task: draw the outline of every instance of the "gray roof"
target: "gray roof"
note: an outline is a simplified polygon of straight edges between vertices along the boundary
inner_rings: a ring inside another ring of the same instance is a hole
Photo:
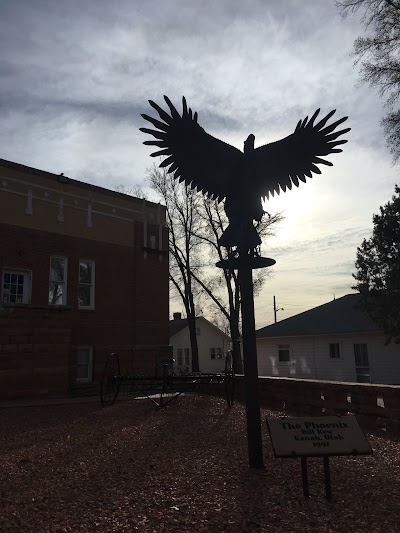
[[[330,302],[266,327],[259,329],[256,333],[256,338],[314,335],[345,333],[366,332],[378,332],[383,330],[364,313],[354,307],[359,298],[359,294],[355,293],[346,295]]]
[[[169,321],[169,331],[170,337],[171,337],[178,333],[182,330],[188,326],[188,322],[186,318],[182,319],[174,319]]]

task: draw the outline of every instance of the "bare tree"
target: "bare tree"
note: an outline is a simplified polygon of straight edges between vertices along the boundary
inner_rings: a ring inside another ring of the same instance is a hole
[[[192,354],[192,371],[199,371],[196,329],[196,305],[203,296],[211,303],[211,308],[217,311],[215,319],[218,323],[222,321],[228,324],[232,343],[235,371],[242,372],[240,315],[241,303],[238,273],[234,270],[217,269],[214,264],[233,252],[220,246],[219,239],[229,223],[222,204],[186,187],[167,173],[165,169],[153,165],[147,172],[150,185],[166,206],[167,222],[169,230],[170,282],[182,300],[186,313],[190,334]],[[273,225],[282,220],[282,214],[271,215],[266,214],[256,227],[257,231],[262,239],[273,235]],[[259,269],[254,272],[253,286],[255,295],[260,292],[268,276],[267,269]]]
[[[400,0],[344,0],[335,2],[343,17],[360,12],[362,13],[361,21],[364,29],[368,32],[365,37],[358,37],[354,43],[354,54],[356,58],[356,64],[360,64],[360,76],[362,81],[368,83],[379,90],[381,96],[386,98],[387,114],[382,121],[383,126],[388,145],[396,161],[400,156],[400,110],[396,108],[400,93],[400,60],[399,56],[400,44]]]
[[[208,260],[207,266],[215,267],[209,270],[209,275],[201,278],[196,274],[192,275],[203,291],[211,300],[219,311],[229,324],[231,338],[235,372],[242,372],[241,350],[240,313],[241,303],[238,273],[234,270],[216,269],[215,262],[223,259],[233,251],[227,251],[219,245],[219,239],[229,223],[222,204],[214,200],[204,197],[198,205],[198,217],[202,222],[200,231],[197,235],[198,239],[204,243]],[[273,235],[273,225],[282,220],[282,214],[271,215],[266,214],[261,221],[257,223],[256,229],[262,239]],[[255,295],[259,293],[268,275],[267,269],[259,269],[254,272],[253,287]]]
[[[129,186],[121,184],[118,185],[113,188],[117,192],[138,198],[147,200],[148,196],[146,192],[145,192],[140,184],[132,185],[134,186]]]
[[[189,328],[192,357],[192,372],[199,372],[198,348],[196,330],[196,285],[193,280],[195,275],[200,277],[199,266],[199,240],[197,236],[199,222],[197,214],[197,207],[200,200],[200,195],[168,176],[165,169],[159,169],[155,164],[146,172],[151,188],[158,194],[166,208],[167,225],[169,230],[170,278],[171,284],[180,296],[184,305]]]

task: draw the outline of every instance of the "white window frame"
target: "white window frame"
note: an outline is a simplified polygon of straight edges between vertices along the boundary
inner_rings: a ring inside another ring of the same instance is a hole
[[[277,346],[278,364],[287,365],[292,363],[292,359],[291,346],[290,344],[278,344]],[[289,356],[288,360],[284,360],[284,361],[280,359],[280,353],[281,349],[282,351],[284,350],[289,352]]]
[[[357,382],[362,383],[371,383],[372,379],[372,375],[370,363],[370,349],[368,343],[353,343],[353,348],[355,364],[355,368],[357,380]],[[358,365],[356,359],[357,359],[356,352],[357,350],[361,352],[365,347],[365,354],[359,354],[359,356],[365,355],[366,359],[367,365],[363,364],[366,361],[360,361],[362,366]],[[363,377],[365,379],[359,379]]]
[[[184,354],[184,366],[190,368],[190,349],[188,348],[184,348],[183,352]]]
[[[79,259],[78,272],[78,308],[85,310],[91,310],[95,309],[95,261],[90,259]],[[85,262],[86,263],[91,263],[92,267],[92,278],[90,286],[90,305],[88,306],[81,305],[79,302],[79,297],[80,289],[81,285],[88,285],[90,284],[80,283],[80,264]]]
[[[4,267],[2,270],[1,283],[1,303],[13,305],[22,305],[31,303],[32,283],[32,271],[28,270],[13,268]],[[25,280],[27,280],[26,285],[24,280],[22,299],[22,302],[15,302],[5,301],[6,297],[4,289],[5,275],[10,274],[23,275]]]
[[[65,260],[64,273],[64,280],[57,283],[62,283],[64,286],[62,302],[60,303],[51,303],[48,297],[48,305],[55,306],[67,306],[67,292],[68,270],[68,259],[66,256],[56,255],[51,255],[49,265],[49,283],[48,287],[50,296],[50,284],[56,281],[51,279],[51,262],[53,258],[61,259]]]
[[[83,378],[81,377],[76,376],[76,382],[81,383],[91,383],[93,379],[93,346],[87,345],[80,345],[82,346],[77,346],[76,357],[76,364],[78,368],[79,363],[78,358],[79,350],[87,350],[89,351],[88,372],[88,377]]]
[[[338,361],[343,359],[342,355],[342,351],[340,343],[336,342],[331,342],[333,343],[328,343],[329,355],[329,360],[332,361]],[[334,356],[332,356],[332,352],[336,352]],[[336,348],[331,349],[331,346],[333,346]],[[337,351],[336,349],[337,346]]]

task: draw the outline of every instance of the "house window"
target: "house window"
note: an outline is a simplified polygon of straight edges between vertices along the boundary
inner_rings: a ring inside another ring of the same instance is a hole
[[[19,304],[30,303],[31,285],[31,276],[30,272],[9,269],[3,270],[2,283],[2,302]]]
[[[184,351],[185,362],[185,366],[189,367],[190,365],[190,353],[189,348],[185,348]]]
[[[177,362],[178,366],[182,366],[183,364],[183,352],[182,348],[178,348],[177,351]]]
[[[290,345],[286,344],[284,345],[278,345],[278,352],[279,362],[289,362],[290,360]]]
[[[370,383],[371,381],[368,353],[367,344],[354,344],[355,367],[356,369],[357,382],[364,383]]]
[[[77,371],[76,378],[77,382],[92,382],[93,355],[93,346],[79,346],[77,352]]]
[[[329,345],[329,349],[330,359],[340,359],[341,355],[340,354],[340,347],[339,343],[330,343]]]
[[[94,261],[88,260],[80,260],[79,265],[79,308],[94,309],[95,276],[95,265]]]
[[[200,335],[200,327],[196,327],[196,335]]]
[[[218,347],[217,348],[213,347],[215,348],[210,348],[210,358],[213,359],[222,359],[222,348]]]
[[[49,291],[48,303],[51,305],[66,305],[66,296],[67,266],[67,257],[51,256],[50,259],[50,268]]]

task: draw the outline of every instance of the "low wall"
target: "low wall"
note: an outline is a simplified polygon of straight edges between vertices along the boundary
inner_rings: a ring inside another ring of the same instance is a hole
[[[274,377],[259,377],[259,390],[261,406],[275,409],[293,414],[316,416],[326,414],[344,414],[349,412],[370,417],[389,419],[395,421],[400,421],[400,386],[314,380]],[[202,384],[200,390],[204,393],[225,397],[225,390],[223,384]],[[245,402],[244,376],[235,376],[235,401]]]

